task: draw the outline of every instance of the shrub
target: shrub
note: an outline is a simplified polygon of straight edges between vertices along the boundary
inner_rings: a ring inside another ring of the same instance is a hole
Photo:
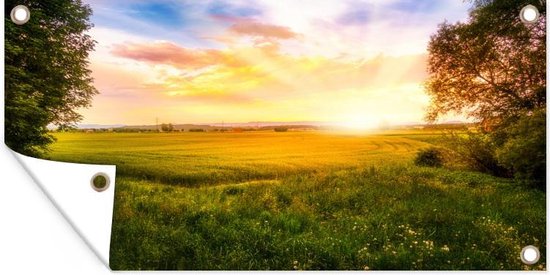
[[[423,149],[418,152],[415,159],[415,164],[420,166],[439,167],[443,166],[444,159],[443,158],[443,152],[439,149],[434,147],[430,147],[432,148]]]
[[[499,163],[496,157],[496,146],[491,135],[479,132],[465,132],[467,133],[457,134],[453,133],[445,138],[448,147],[453,151],[457,161],[463,162],[468,169],[501,177],[511,177],[510,171],[500,164]]]
[[[535,185],[542,188],[545,188],[546,170],[546,111],[543,109],[524,116],[502,130],[506,135],[506,141],[496,151],[496,156],[499,162],[514,173],[514,177],[518,179]]]
[[[274,131],[277,132],[287,132],[288,130],[288,128],[286,127],[278,127],[274,128]]]
[[[188,130],[190,131],[188,132],[205,132],[205,130],[200,128],[193,128]]]

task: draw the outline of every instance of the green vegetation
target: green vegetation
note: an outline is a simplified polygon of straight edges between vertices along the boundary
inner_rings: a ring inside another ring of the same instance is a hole
[[[474,172],[417,166],[413,164],[416,153],[440,141],[440,131],[410,130],[357,135],[348,133],[310,132],[277,133],[270,131],[235,133],[55,133],[59,141],[52,146],[51,158],[63,161],[116,164],[118,173],[110,260],[112,269],[286,269],[545,269],[546,254],[545,215],[545,192],[520,186],[511,180]],[[518,256],[522,247],[529,244],[537,245],[543,254],[539,264],[532,266],[523,265]]]
[[[438,148],[432,147],[430,148],[424,149],[419,151],[414,161],[416,165],[434,167],[439,167],[443,166],[443,153]]]
[[[275,127],[274,130],[276,132],[287,132],[288,130],[288,128],[286,127]]]
[[[426,83],[426,90],[431,99],[427,115],[428,120],[434,121],[448,114],[460,114],[475,119],[479,124],[476,131],[454,140],[452,149],[459,152],[471,169],[502,176],[514,177],[541,189],[546,189],[546,34],[546,1],[516,0],[474,0],[468,20],[464,22],[443,22],[430,40],[428,47],[428,67],[429,77]],[[520,20],[518,13],[528,4],[536,6],[540,12],[540,20],[531,24],[526,24]]]
[[[23,154],[33,156],[42,156],[47,150],[47,146],[55,140],[48,132],[47,125],[55,125],[61,128],[68,128],[82,118],[77,109],[90,106],[93,95],[97,94],[97,90],[92,84],[91,72],[88,68],[88,53],[93,50],[95,42],[88,33],[92,26],[90,19],[92,12],[91,8],[80,1],[65,0],[32,1],[24,0],[5,0],[5,7],[5,143],[12,149]],[[16,5],[25,5],[33,12],[28,22],[23,25],[16,25],[10,19],[10,12]]]

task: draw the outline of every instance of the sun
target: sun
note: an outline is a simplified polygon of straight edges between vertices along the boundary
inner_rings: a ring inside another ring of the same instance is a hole
[[[366,130],[375,129],[377,126],[376,122],[377,120],[364,115],[358,115],[341,123],[342,126],[348,129],[357,130]]]

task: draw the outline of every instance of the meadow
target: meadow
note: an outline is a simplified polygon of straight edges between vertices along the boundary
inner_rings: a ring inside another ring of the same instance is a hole
[[[437,144],[441,132],[433,130],[401,130],[362,134],[313,131],[276,133],[271,131],[261,131],[237,133],[54,133],[58,141],[51,146],[50,160],[117,165],[117,177],[110,260],[112,268],[118,270],[227,269],[231,270],[268,269],[298,270],[321,269],[371,270],[384,269],[468,269],[546,269],[546,201],[545,192],[520,185],[511,180],[459,169],[420,167],[412,164],[417,151]],[[539,247],[543,256],[537,265],[525,266],[518,257],[522,247],[530,244]]]

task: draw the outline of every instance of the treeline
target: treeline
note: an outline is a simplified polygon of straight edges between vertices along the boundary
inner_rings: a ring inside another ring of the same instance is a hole
[[[242,132],[265,131],[286,132],[290,130],[295,131],[319,130],[319,127],[310,126],[306,127],[302,126],[276,126],[254,127],[234,127],[216,128],[212,127],[208,128],[193,128],[183,129],[185,128],[178,129],[170,124],[163,125],[158,126],[158,129],[147,127],[148,128],[130,127],[108,128],[91,128],[81,129],[73,127],[60,127],[57,129],[50,131],[55,132],[70,132],[93,133],[105,133],[109,132],[120,133],[159,133],[182,132]]]

